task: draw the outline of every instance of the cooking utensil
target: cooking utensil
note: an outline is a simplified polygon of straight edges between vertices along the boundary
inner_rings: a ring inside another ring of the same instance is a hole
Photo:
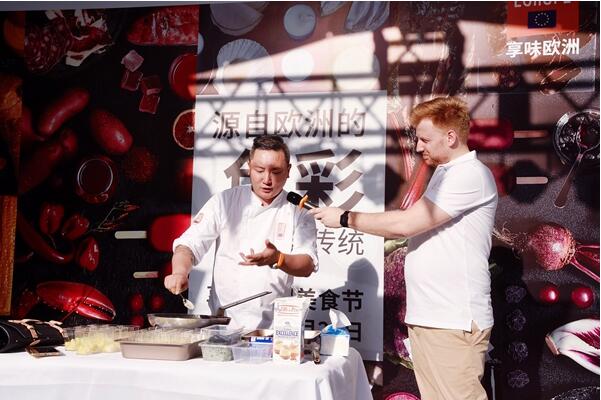
[[[563,208],[566,204],[569,191],[575,174],[584,156],[592,150],[599,146],[599,132],[589,132],[588,128],[581,122],[580,122],[574,138],[578,149],[578,153],[576,158],[554,203],[556,207]]]
[[[182,293],[178,294],[181,296],[183,304],[188,310],[192,310],[195,308],[194,303],[193,303],[188,299],[184,297]]]
[[[224,315],[225,309],[227,309],[238,305],[255,299],[273,293],[270,291],[265,291],[245,298],[229,304],[219,307],[217,312],[217,316],[219,317],[223,317]]]
[[[157,326],[167,328],[200,328],[218,324],[228,325],[230,321],[229,317],[224,316],[226,309],[236,306],[245,302],[253,300],[271,293],[271,291],[265,291],[223,306],[218,309],[217,314],[212,316],[189,314],[167,313],[147,314],[148,320],[151,326]]]

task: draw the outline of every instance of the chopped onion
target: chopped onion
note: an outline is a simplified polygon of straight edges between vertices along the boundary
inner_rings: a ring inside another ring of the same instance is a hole
[[[554,355],[562,354],[568,357],[586,369],[599,375],[600,373],[600,323],[599,319],[581,319],[564,325],[547,334],[545,339],[549,348]]]

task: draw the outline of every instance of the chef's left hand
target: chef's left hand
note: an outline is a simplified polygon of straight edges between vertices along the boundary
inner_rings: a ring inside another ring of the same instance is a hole
[[[250,254],[246,255],[240,252],[240,255],[244,261],[239,263],[239,265],[255,265],[259,266],[266,265],[272,265],[277,263],[280,253],[276,247],[269,240],[265,240],[265,249],[259,253],[255,253],[252,248]]]

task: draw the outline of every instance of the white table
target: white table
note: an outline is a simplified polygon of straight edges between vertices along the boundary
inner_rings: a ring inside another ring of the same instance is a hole
[[[248,399],[275,400],[363,400],[372,398],[361,356],[352,347],[348,357],[332,357],[322,356],[322,364],[316,365],[309,360],[299,365],[278,364],[270,361],[262,364],[243,364],[232,362],[214,362],[197,359],[182,361],[167,361],[132,359],[123,358],[120,353],[109,353],[80,356],[69,351],[63,356],[36,359],[25,353],[0,354],[0,399],[38,400],[42,399],[79,400],[91,399],[108,400],[120,399],[167,400],[185,399],[206,400],[244,400]]]

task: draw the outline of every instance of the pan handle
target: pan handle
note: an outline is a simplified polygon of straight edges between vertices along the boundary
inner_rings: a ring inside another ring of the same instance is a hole
[[[229,304],[220,307],[217,311],[217,317],[223,317],[224,315],[225,309],[227,309],[252,300],[272,293],[271,291],[265,291],[248,297]]]

